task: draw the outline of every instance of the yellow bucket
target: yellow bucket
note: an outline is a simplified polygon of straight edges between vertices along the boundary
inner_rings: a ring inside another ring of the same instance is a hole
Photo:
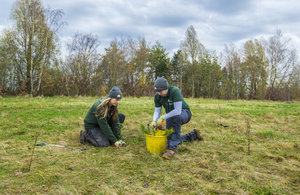
[[[150,153],[154,153],[159,154],[163,153],[166,147],[167,141],[167,137],[165,136],[156,136],[145,134],[146,140],[146,145],[147,149]]]

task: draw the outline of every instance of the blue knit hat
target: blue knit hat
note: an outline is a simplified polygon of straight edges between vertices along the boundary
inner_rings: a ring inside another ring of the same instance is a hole
[[[109,93],[109,97],[111,98],[115,98],[120,99],[122,98],[122,94],[120,90],[117,86],[116,86],[112,87],[112,88]]]
[[[162,77],[158,77],[155,81],[154,86],[155,86],[155,90],[158,91],[162,91],[168,89],[169,85],[167,80],[166,79]]]

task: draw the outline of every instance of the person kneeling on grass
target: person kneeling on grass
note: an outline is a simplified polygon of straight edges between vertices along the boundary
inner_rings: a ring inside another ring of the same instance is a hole
[[[151,123],[152,129],[163,123],[164,120],[166,120],[166,129],[172,129],[173,127],[174,132],[167,137],[167,145],[166,150],[162,157],[169,160],[173,158],[174,155],[177,151],[177,145],[183,142],[188,142],[196,140],[203,140],[198,129],[194,129],[189,133],[184,135],[180,135],[181,131],[181,126],[189,122],[191,118],[191,114],[189,106],[185,101],[179,88],[173,86],[169,86],[168,81],[164,78],[157,78],[154,84],[156,92],[157,91],[154,97],[155,111],[153,116],[153,120]],[[160,116],[161,112],[162,106],[164,107],[167,114]]]
[[[125,115],[118,112],[118,104],[122,97],[122,93],[118,87],[114,86],[110,91],[108,97],[100,99],[95,103],[92,106],[89,110],[84,120],[84,124],[85,130],[80,131],[80,143],[85,145],[87,141],[88,142],[97,147],[103,147],[113,145],[119,147],[126,146],[125,142],[121,140],[121,127],[120,123],[123,123],[125,119]]]

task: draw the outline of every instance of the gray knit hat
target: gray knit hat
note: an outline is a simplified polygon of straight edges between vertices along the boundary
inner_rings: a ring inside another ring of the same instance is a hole
[[[168,89],[169,85],[167,80],[166,79],[162,77],[158,77],[155,81],[154,86],[155,86],[155,90],[158,91],[162,91]]]
[[[109,93],[109,97],[111,98],[115,98],[120,99],[122,98],[122,94],[120,90],[117,86],[116,86],[112,87],[112,88]]]

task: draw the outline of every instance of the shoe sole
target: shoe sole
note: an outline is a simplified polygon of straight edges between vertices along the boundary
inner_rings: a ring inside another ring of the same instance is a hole
[[[162,158],[166,158],[165,159],[169,160],[172,159],[166,156],[162,156]]]
[[[162,158],[164,158],[168,160],[170,160],[174,157],[175,153],[172,154],[172,152],[169,156],[168,154],[170,153],[166,153],[162,155]]]

